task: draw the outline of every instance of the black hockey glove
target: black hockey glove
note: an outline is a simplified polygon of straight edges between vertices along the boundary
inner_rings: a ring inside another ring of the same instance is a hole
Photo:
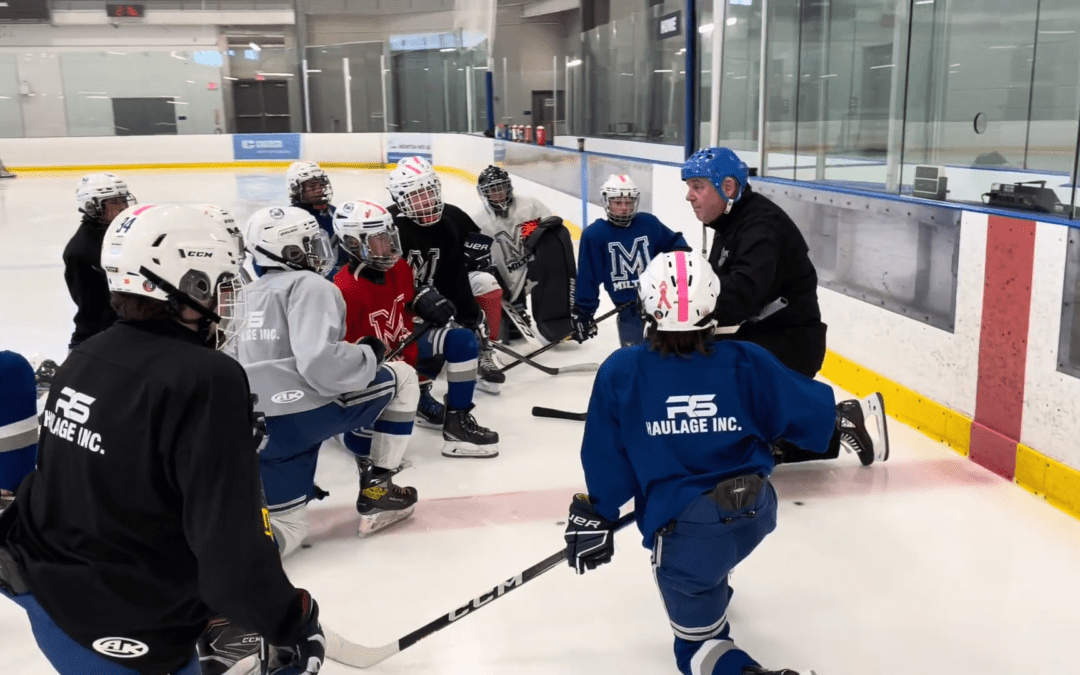
[[[417,293],[412,302],[413,310],[421,320],[432,323],[436,327],[445,327],[454,316],[456,309],[452,302],[447,299],[431,286],[424,286]]]
[[[573,317],[572,324],[574,333],[573,336],[578,343],[582,343],[596,336],[598,332],[597,326],[591,315],[575,312]]]
[[[487,270],[492,267],[491,248],[493,241],[492,237],[479,233],[474,232],[467,234],[464,246],[464,250],[466,261],[466,266],[469,271],[476,271]]]
[[[379,339],[373,336],[363,336],[358,342],[358,344],[369,346],[374,353],[377,363],[381,364],[382,363],[386,353],[386,345]]]
[[[272,675],[314,675],[320,671],[325,657],[326,643],[324,633],[318,619],[319,614],[318,605],[306,590],[297,589],[296,603],[289,611],[286,621],[294,624],[298,627],[293,631],[293,645],[268,647],[265,640],[262,654],[264,666],[269,663],[268,672]]]
[[[579,493],[574,497],[569,510],[568,522],[564,537],[567,543],[565,556],[569,565],[574,568],[579,575],[611,561],[614,551],[614,533],[615,523],[608,520],[598,513],[590,501],[588,495]]]

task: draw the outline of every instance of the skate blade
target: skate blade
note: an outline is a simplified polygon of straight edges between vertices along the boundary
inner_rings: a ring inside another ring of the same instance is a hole
[[[501,384],[487,381],[479,378],[476,383],[476,388],[479,390],[492,395],[499,395],[501,391]]]
[[[883,397],[879,392],[875,392],[863,400],[869,413],[872,415],[876,432],[875,445],[875,461],[886,461],[890,453],[888,433]]]
[[[400,510],[388,510],[380,511],[374,514],[361,514],[358,529],[358,537],[364,538],[389,527],[410,517],[413,513],[415,506],[411,506]]]
[[[496,444],[478,446],[473,444],[454,441],[447,441],[441,451],[442,455],[446,457],[457,458],[493,458],[499,456],[498,445]]]
[[[423,428],[441,430],[443,425],[439,424],[435,424],[422,417],[418,415],[415,419],[415,426]]]

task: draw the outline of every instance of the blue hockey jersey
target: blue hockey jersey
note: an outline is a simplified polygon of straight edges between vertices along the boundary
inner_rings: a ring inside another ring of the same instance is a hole
[[[34,372],[29,362],[20,354],[9,351],[0,351],[0,489],[14,491],[26,476],[35,468],[37,453],[38,428],[37,407],[37,392]]]
[[[602,516],[615,521],[623,504],[634,498],[637,522],[647,548],[652,546],[656,531],[680,514],[690,502],[725,478],[756,473],[767,477],[775,466],[769,444],[781,437],[805,449],[825,453],[835,428],[835,399],[831,387],[789,370],[764,349],[751,343],[728,340],[715,343],[712,355],[662,356],[644,344],[615,351],[598,370],[589,405],[581,453],[589,495]]]
[[[637,299],[637,278],[657,254],[680,248],[690,249],[682,235],[671,230],[650,213],[637,213],[627,227],[616,226],[604,219],[598,219],[583,231],[579,246],[575,299],[575,306],[593,315],[599,305],[599,286],[603,285],[615,306]]]

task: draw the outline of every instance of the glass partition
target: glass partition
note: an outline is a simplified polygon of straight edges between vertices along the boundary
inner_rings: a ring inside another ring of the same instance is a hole
[[[0,138],[11,138],[24,136],[17,65],[17,54],[0,54]]]

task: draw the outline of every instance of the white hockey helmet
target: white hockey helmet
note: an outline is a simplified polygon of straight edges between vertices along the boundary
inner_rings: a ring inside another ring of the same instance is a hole
[[[245,229],[245,243],[255,262],[263,268],[287,268],[295,270],[309,270],[323,276],[332,268],[336,259],[330,239],[312,215],[298,207],[269,207],[258,210],[249,217]]]
[[[390,213],[382,206],[374,202],[365,200],[348,201],[337,208],[333,221],[335,238],[341,247],[350,255],[376,270],[387,271],[402,258],[402,251],[399,234]]]
[[[712,325],[711,317],[720,291],[720,281],[710,265],[699,254],[683,251],[661,253],[655,257],[639,277],[638,292],[643,316],[660,331],[680,332],[701,330]]]
[[[640,191],[630,176],[611,174],[601,187],[601,192],[608,221],[614,225],[622,227],[628,226],[636,213],[640,199]]]
[[[246,256],[246,252],[243,234],[239,225],[229,211],[219,206],[212,204],[201,204],[196,207],[202,209],[205,214],[213,218],[224,226],[233,238],[237,245],[239,261],[243,261]]]
[[[180,303],[197,310],[203,318],[203,326],[208,330],[211,323],[217,323],[218,334],[226,336],[219,347],[240,331],[235,318],[241,315],[241,280],[239,274],[239,261],[234,238],[221,223],[205,213],[202,207],[187,205],[139,205],[126,208],[110,225],[103,242],[101,260],[111,292],[134,294],[164,301]]]
[[[333,194],[327,174],[316,162],[303,160],[294,162],[288,167],[286,174],[289,196],[292,204],[326,205],[331,202]]]
[[[441,218],[444,204],[442,197],[440,179],[429,161],[418,156],[401,159],[390,175],[388,188],[395,203],[404,215],[422,226],[435,225]]]
[[[134,197],[123,180],[111,173],[96,173],[87,175],[81,178],[76,191],[76,199],[80,211],[89,217],[102,221],[104,225],[108,225],[112,219],[107,217],[110,210],[114,218],[121,211],[137,203]]]

